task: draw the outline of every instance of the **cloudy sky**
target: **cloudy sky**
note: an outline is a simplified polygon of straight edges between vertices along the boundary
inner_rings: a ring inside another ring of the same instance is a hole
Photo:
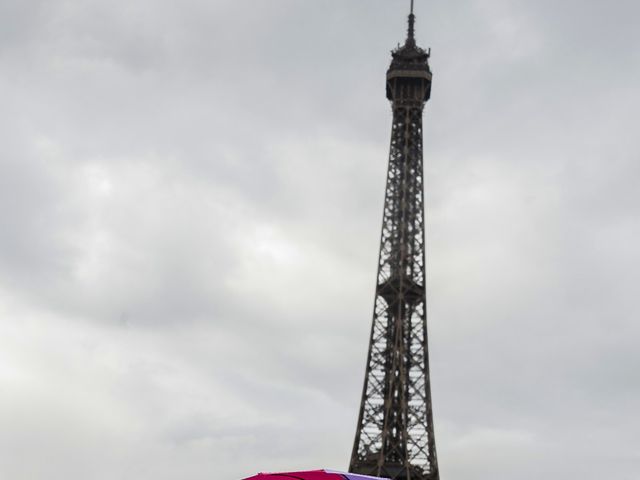
[[[391,113],[383,92],[390,51],[404,36],[408,0],[110,0],[0,0],[0,479],[236,480],[260,470],[347,466],[355,427],[371,319]],[[417,0],[417,41],[433,48],[434,91],[425,113],[429,320],[436,436],[443,480],[636,479],[640,468],[640,353],[639,349],[640,239],[640,53],[639,6],[636,0],[457,0]]]

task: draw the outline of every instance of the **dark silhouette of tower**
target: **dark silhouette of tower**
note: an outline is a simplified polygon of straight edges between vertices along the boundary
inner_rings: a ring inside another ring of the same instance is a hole
[[[392,61],[386,77],[386,96],[392,102],[393,118],[372,328],[359,418],[350,465],[350,472],[386,477],[395,480],[439,480],[439,475],[434,436],[429,367],[426,317],[422,123],[423,107],[430,97],[432,76],[428,61],[430,53],[416,46],[414,31],[415,19],[412,0],[407,40],[392,53]]]

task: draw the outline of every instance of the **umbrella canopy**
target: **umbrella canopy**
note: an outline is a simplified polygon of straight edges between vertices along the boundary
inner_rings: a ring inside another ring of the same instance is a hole
[[[261,473],[255,476],[244,479],[245,480],[382,480],[378,477],[375,477],[345,473],[327,470],[314,470],[316,471],[294,472],[272,473]]]

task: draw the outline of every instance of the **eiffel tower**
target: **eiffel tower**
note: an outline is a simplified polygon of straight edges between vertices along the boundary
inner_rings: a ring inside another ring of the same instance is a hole
[[[439,480],[439,474],[434,435],[430,382],[426,314],[422,118],[424,106],[430,97],[432,75],[428,62],[431,53],[417,46],[414,31],[415,18],[412,0],[406,42],[392,52],[392,60],[386,76],[386,96],[392,103],[393,118],[373,318],[363,391],[356,434],[350,464],[350,472],[389,478],[393,480]]]

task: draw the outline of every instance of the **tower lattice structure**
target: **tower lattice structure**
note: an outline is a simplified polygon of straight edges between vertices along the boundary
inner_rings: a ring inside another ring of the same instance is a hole
[[[415,19],[412,1],[407,40],[392,53],[392,61],[386,77],[386,96],[392,102],[393,118],[373,318],[365,377],[357,429],[350,464],[350,472],[385,477],[394,480],[439,480],[439,474],[434,435],[429,364],[426,313],[422,119],[424,106],[430,97],[432,75],[428,62],[430,54],[416,45],[414,30]]]

